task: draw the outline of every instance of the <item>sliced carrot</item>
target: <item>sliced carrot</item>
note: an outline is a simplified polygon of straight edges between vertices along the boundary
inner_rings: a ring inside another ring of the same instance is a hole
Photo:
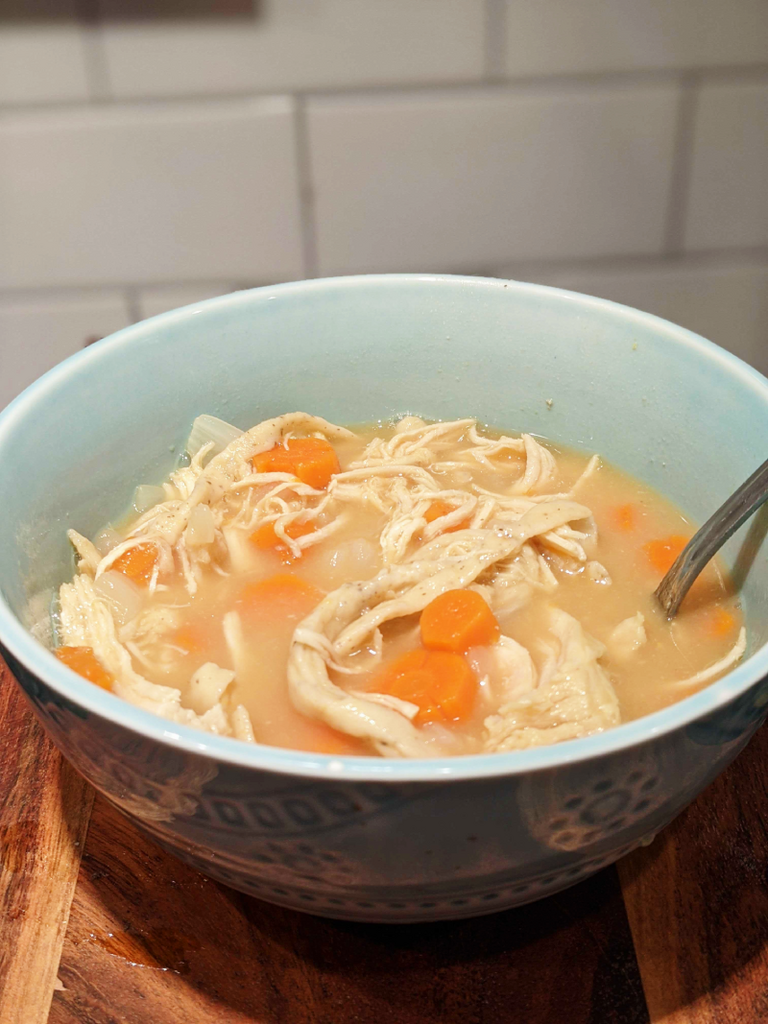
[[[653,540],[646,543],[644,549],[653,568],[662,575],[667,572],[686,546],[690,538],[680,535],[673,535],[663,539]]]
[[[177,629],[171,636],[171,643],[186,650],[189,653],[198,653],[203,650],[204,644],[199,632],[190,624],[185,624]]]
[[[151,579],[157,563],[157,550],[153,544],[140,544],[128,549],[113,562],[110,568],[123,573],[140,586],[147,586]]]
[[[733,631],[737,624],[736,617],[728,610],[720,606],[715,606],[707,610],[704,620],[705,629],[712,637],[724,637]]]
[[[87,646],[61,646],[53,652],[61,662],[84,678],[106,690],[110,690],[115,677],[105,669],[98,660],[92,648]]]
[[[277,553],[284,564],[289,565],[302,555],[295,556],[292,550],[277,535],[274,522],[270,521],[262,524],[248,539],[258,548],[264,550],[272,549]],[[295,539],[313,532],[315,528],[312,524],[293,521],[286,528],[285,532],[290,538]]]
[[[310,583],[290,573],[280,573],[262,580],[248,584],[243,588],[237,603],[240,610],[265,618],[302,618],[309,613],[323,597],[323,592]]]
[[[418,705],[420,710],[413,720],[417,726],[429,722],[451,723],[466,720],[472,713],[478,688],[477,680],[468,662],[462,655],[451,652],[419,649],[405,653],[384,669],[373,685],[377,692],[383,692]]]
[[[631,503],[627,503],[620,506],[614,507],[611,511],[611,516],[614,526],[619,530],[625,532],[631,532],[637,527],[638,511],[636,506]]]
[[[481,595],[474,591],[457,589],[448,591],[440,595],[427,605],[422,612],[420,620],[421,639],[425,647],[434,650],[463,652],[474,646],[493,644],[500,638],[500,627],[488,604]]]
[[[252,464],[257,473],[276,472],[291,473],[303,482],[316,489],[324,489],[328,484],[333,474],[340,472],[340,465],[335,451],[329,442],[321,438],[308,437],[291,439],[253,457]]]
[[[454,511],[456,507],[441,499],[437,499],[430,504],[424,516],[428,524]],[[471,520],[465,519],[450,527],[446,528],[444,532],[453,532],[468,528]]]

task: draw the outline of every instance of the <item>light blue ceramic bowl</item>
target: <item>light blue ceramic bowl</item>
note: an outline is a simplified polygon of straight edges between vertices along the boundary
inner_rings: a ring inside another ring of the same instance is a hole
[[[123,510],[135,482],[159,481],[167,474],[195,416],[206,410],[245,427],[286,410],[305,409],[344,424],[412,412],[435,418],[473,415],[499,427],[532,431],[603,455],[661,490],[701,520],[764,459],[768,446],[768,382],[737,359],[689,332],[659,319],[609,302],[542,287],[495,280],[413,275],[351,278],[280,285],[211,300],[131,327],[71,358],[33,385],[0,416],[0,505],[2,509],[0,639],[12,668],[52,738],[85,777],[167,848],[214,878],[272,902],[329,916],[376,921],[411,921],[475,915],[523,903],[571,885],[649,839],[700,792],[747,742],[766,714],[768,567],[764,556],[754,562],[742,586],[751,638],[750,657],[720,682],[665,710],[593,737],[526,752],[426,761],[338,758],[243,744],[172,725],[95,687],[65,668],[26,631],[29,597],[68,578],[74,565],[64,531],[71,526],[87,534]],[[729,564],[750,562],[744,530],[724,550]]]

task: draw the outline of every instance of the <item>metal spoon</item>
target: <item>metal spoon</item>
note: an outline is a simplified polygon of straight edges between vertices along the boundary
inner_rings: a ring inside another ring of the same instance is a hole
[[[669,619],[673,618],[689,589],[701,571],[723,544],[768,498],[768,459],[724,503],[696,533],[670,568],[654,593]]]

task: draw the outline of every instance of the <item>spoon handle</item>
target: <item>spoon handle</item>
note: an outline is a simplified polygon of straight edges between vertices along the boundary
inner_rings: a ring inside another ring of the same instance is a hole
[[[723,504],[694,535],[662,580],[655,593],[668,619],[674,617],[683,599],[700,572],[725,542],[768,498],[768,460],[765,461]]]

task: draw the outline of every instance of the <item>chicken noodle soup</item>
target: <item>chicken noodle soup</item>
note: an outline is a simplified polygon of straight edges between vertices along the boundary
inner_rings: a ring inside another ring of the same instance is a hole
[[[133,515],[121,527],[107,527],[91,540],[70,531],[78,559],[76,576],[60,588],[56,654],[72,669],[118,696],[169,719],[246,741],[328,753],[416,757],[515,750],[588,735],[668,705],[713,680],[740,659],[746,645],[740,610],[715,564],[696,583],[674,623],[666,623],[651,593],[693,531],[682,515],[654,492],[598,459],[549,446],[527,434],[515,438],[481,430],[473,419],[431,423],[410,416],[386,427],[351,430],[296,412],[263,422],[245,433],[208,415],[197,418],[188,445],[190,464],[176,470],[162,487],[137,487]]]

